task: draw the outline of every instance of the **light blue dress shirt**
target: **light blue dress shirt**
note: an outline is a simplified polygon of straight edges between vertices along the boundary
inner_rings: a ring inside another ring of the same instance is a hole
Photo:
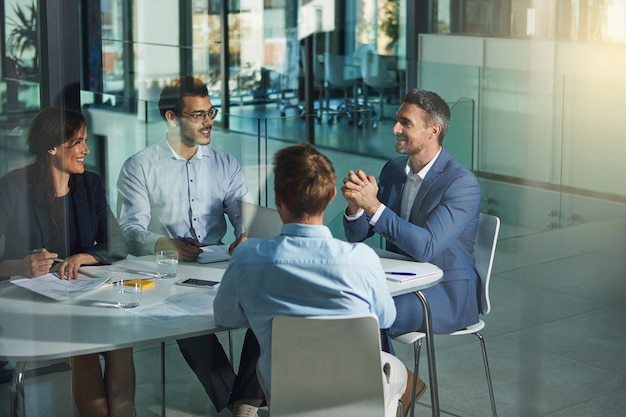
[[[228,327],[248,327],[253,330],[259,342],[261,350],[259,368],[267,388],[271,390],[270,358],[271,352],[271,320],[277,315],[309,316],[330,315],[344,315],[373,313],[378,316],[381,328],[389,328],[395,320],[396,310],[386,282],[385,274],[378,256],[371,248],[362,243],[349,243],[333,238],[328,227],[290,223],[282,226],[281,234],[271,239],[250,238],[236,248],[224,275],[214,302],[215,321],[218,325]]]
[[[129,158],[122,167],[118,181],[118,221],[134,255],[145,255],[154,253],[154,245],[160,237],[176,238],[177,235],[194,237],[203,245],[221,244],[227,229],[225,214],[228,216],[237,237],[244,232],[238,200],[251,201],[240,164],[233,155],[207,145],[199,146],[195,155],[188,161],[174,152],[167,142],[163,141],[148,147]]]

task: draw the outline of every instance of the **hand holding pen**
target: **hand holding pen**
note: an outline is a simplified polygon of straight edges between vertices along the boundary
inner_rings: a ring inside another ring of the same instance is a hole
[[[24,270],[23,275],[32,278],[44,275],[50,272],[50,270],[55,263],[59,262],[63,262],[63,260],[59,258],[57,253],[51,252],[44,248],[40,248],[32,250],[24,251],[26,255],[23,260]]]
[[[200,243],[197,239],[190,237],[177,236],[177,238],[175,241],[177,247],[176,248],[179,253],[180,260],[185,261],[194,261],[202,251]]]

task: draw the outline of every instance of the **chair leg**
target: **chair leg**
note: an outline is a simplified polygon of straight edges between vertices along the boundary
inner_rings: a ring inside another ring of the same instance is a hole
[[[493,417],[497,417],[497,414],[495,400],[492,383],[488,361],[485,343],[483,336],[478,332],[474,333],[478,338],[480,342],[482,351],[484,365],[487,381],[490,398]]]
[[[413,376],[411,404],[410,417],[414,417],[415,407],[415,403],[414,399],[416,394],[416,390],[417,382],[419,378],[419,363],[420,351],[422,342],[421,338],[413,343],[414,349],[414,365]]]

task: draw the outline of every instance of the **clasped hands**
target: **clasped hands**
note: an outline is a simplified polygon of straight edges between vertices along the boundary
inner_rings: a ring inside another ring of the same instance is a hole
[[[355,172],[350,170],[347,175],[343,180],[343,185],[341,188],[342,193],[348,204],[346,214],[351,215],[357,214],[360,209],[362,209],[369,214],[372,215],[377,211],[381,204],[377,197],[379,187],[374,176],[368,175],[360,169]]]

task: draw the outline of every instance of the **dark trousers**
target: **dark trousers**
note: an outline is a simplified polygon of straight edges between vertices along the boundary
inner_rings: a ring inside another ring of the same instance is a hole
[[[239,399],[265,399],[256,374],[256,366],[260,352],[259,344],[253,332],[248,329],[243,344],[238,373],[236,375],[225,352],[216,335],[212,334],[177,340],[179,348],[183,356],[203,386],[218,412]]]

